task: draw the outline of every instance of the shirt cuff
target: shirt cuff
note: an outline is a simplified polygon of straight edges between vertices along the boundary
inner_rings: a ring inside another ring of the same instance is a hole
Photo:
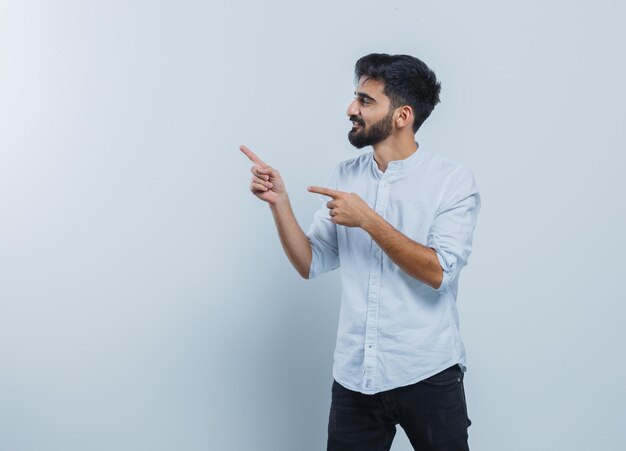
[[[456,258],[445,253],[440,250],[438,246],[435,249],[438,260],[443,271],[442,280],[441,284],[438,288],[434,289],[437,292],[443,292],[449,287],[450,283],[454,276],[454,271],[456,263]]]

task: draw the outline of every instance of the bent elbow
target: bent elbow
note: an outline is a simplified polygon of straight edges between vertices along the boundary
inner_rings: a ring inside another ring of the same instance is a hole
[[[439,270],[435,278],[434,282],[431,286],[434,290],[439,291],[442,289],[442,286],[444,282],[444,273],[443,268],[439,267]]]
[[[296,269],[298,273],[303,279],[308,280],[310,277],[310,267],[302,267],[300,268],[296,267]]]

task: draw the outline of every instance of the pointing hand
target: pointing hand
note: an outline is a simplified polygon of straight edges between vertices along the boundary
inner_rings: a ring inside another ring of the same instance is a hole
[[[375,212],[362,198],[355,193],[349,193],[322,187],[310,186],[307,191],[320,194],[333,198],[326,204],[329,209],[330,220],[336,224],[351,227],[363,227]]]
[[[282,200],[287,198],[287,195],[284,184],[279,172],[264,162],[250,149],[243,145],[239,149],[255,164],[250,168],[253,175],[250,186],[250,191],[260,199],[272,205]]]

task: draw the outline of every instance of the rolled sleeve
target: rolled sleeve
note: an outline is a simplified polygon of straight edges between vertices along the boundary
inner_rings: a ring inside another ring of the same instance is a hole
[[[326,203],[332,199],[326,196],[320,195],[320,199],[323,205],[314,215],[313,221],[307,233],[307,236],[311,245],[312,253],[311,265],[309,271],[309,279],[338,268],[340,264],[338,248],[337,229],[336,223],[332,223]],[[336,168],[326,181],[325,186],[334,189],[337,187],[337,180],[338,168]]]
[[[462,167],[451,176],[440,207],[435,217],[428,239],[427,246],[434,249],[443,271],[443,279],[441,285],[434,291],[441,292],[447,290],[457,279],[461,269],[466,265],[471,252],[473,235],[481,203],[480,195],[477,189],[473,175],[468,169]]]
[[[336,224],[330,221],[328,214],[328,210],[325,206],[315,213],[314,220],[307,234],[310,243],[312,248],[312,258],[309,273],[309,278],[312,278],[335,269],[339,266],[339,258],[336,227]]]

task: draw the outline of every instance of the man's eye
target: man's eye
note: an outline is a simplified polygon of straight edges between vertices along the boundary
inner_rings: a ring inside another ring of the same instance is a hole
[[[360,101],[361,99],[361,103],[365,104],[369,104],[370,102],[370,100],[366,98],[361,98]]]

